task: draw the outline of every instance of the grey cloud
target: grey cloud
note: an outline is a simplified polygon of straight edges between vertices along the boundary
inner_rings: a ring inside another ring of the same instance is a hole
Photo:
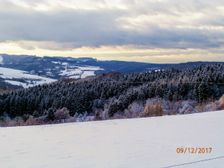
[[[92,45],[111,44],[115,44],[120,41],[122,36],[123,32],[118,29],[115,22],[116,18],[120,15],[120,12],[106,11],[75,11],[69,10],[59,11],[47,13],[43,13],[35,11],[20,10],[16,11],[4,12],[0,11],[0,32],[2,32],[0,35],[0,41],[11,40],[47,41],[66,42],[73,42],[76,46],[88,45]]]
[[[219,5],[223,5],[217,0],[213,1],[205,0],[192,1],[192,0],[187,1],[182,4],[177,0],[172,3],[166,0],[159,2],[143,0],[142,3],[134,0],[123,0],[123,5],[125,3],[129,10],[110,9],[88,10],[81,10],[63,9],[46,12],[42,12],[24,8],[8,1],[0,1],[0,41],[44,41],[42,42],[51,41],[57,43],[61,43],[62,47],[66,48],[66,44],[68,44],[67,48],[87,46],[94,47],[105,45],[135,45],[159,48],[215,48],[223,46],[220,42],[224,40],[223,32],[218,32],[214,30],[203,30],[197,29],[197,26],[203,25],[208,26],[223,26],[224,22],[222,18],[222,14],[216,13],[208,10],[214,10]],[[200,12],[200,10],[208,16],[202,19],[198,19],[196,23],[189,23],[189,25],[183,25],[183,28],[179,29],[175,27],[175,22],[168,26],[160,26],[160,22],[149,24],[147,28],[151,31],[146,30],[141,32],[137,31],[124,29],[122,23],[118,22],[119,18],[124,17],[132,17],[145,14],[150,18],[150,15],[162,14],[166,15],[178,15],[177,12]],[[36,1],[27,1],[31,5],[37,5]],[[27,46],[23,45],[24,48],[32,49],[32,46]],[[105,2],[100,0],[97,2],[105,4]],[[190,29],[187,27],[192,25],[194,27]],[[39,1],[39,3],[44,3],[44,1]]]

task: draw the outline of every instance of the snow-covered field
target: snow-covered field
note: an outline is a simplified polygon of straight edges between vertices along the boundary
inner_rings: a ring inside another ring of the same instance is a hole
[[[224,111],[214,112],[177,116],[167,116],[155,118],[105,121],[99,122],[77,123],[41,126],[5,128],[0,128],[0,167],[3,168],[163,168],[167,167],[196,168],[223,168],[224,162],[224,158],[219,156],[224,156]],[[213,147],[212,154],[176,154],[176,147]]]
[[[9,68],[0,67],[0,78],[3,78],[5,82],[9,83],[16,86],[21,86],[24,88],[32,87],[38,85],[46,84],[51,83],[57,81],[56,79],[53,79],[41,76],[30,74],[28,72],[20,70]],[[93,66],[76,66],[68,67],[67,65],[63,65],[65,66],[65,69],[61,71],[59,75],[67,78],[74,79],[85,78],[91,76],[95,76],[97,71],[103,70],[102,68]],[[0,55],[0,65],[3,60],[4,59],[1,60],[2,57]],[[66,63],[61,63],[62,65]]]
[[[6,68],[0,67],[0,77],[6,80],[4,81],[13,85],[21,86],[25,88],[26,88],[30,87],[47,83],[55,82],[56,80],[49,78],[43,77],[41,76],[28,74],[28,72],[14,69],[8,68]]]
[[[84,67],[78,66],[73,66],[61,71],[62,72],[58,75],[63,76],[65,76],[72,79],[73,77],[74,79],[85,78],[91,76],[95,76],[95,72],[98,71],[103,70],[102,68],[93,66],[82,66]]]

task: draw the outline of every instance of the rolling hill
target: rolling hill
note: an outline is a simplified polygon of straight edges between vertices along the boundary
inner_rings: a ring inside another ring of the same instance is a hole
[[[95,122],[63,124],[25,127],[4,128],[0,128],[0,135],[1,139],[0,148],[1,149],[0,156],[1,167],[6,168],[18,167],[27,168],[60,168],[64,167],[69,168],[85,168],[89,167],[94,168],[134,168],[138,167],[145,168],[172,168],[176,167],[187,168],[203,168],[207,167],[218,168],[223,168],[224,159],[223,146],[224,138],[223,134],[224,130],[224,110],[217,112],[212,112],[188,115],[174,116],[167,116],[143,119],[118,120]],[[186,148],[211,148],[208,153],[196,153],[186,152],[185,154],[176,152],[177,148]]]
[[[25,88],[51,82],[52,81],[64,79],[76,79],[85,78],[90,76],[94,76],[99,74],[118,73],[149,72],[153,70],[158,70],[170,68],[179,68],[177,69],[192,68],[204,64],[212,64],[212,62],[193,62],[177,64],[157,64],[136,62],[114,61],[102,61],[92,58],[82,58],[60,57],[41,57],[25,55],[12,55],[0,54],[0,89],[6,89]],[[18,73],[23,74],[18,77]],[[7,75],[10,73],[9,77]]]

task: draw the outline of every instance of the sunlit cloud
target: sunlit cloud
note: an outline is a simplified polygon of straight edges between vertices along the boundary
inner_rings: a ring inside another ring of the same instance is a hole
[[[137,61],[141,62],[164,63],[172,63],[194,61],[219,61],[223,60],[224,49],[215,49],[217,48],[209,49],[198,49],[192,48],[184,49],[172,48],[168,49],[158,48],[154,48],[148,49],[148,48],[130,45],[131,46],[103,46],[96,48],[92,47],[70,48],[64,49],[61,43],[49,42],[27,42],[21,41],[19,42],[8,42],[0,43],[0,51],[3,53],[25,55],[29,54],[33,55],[44,56],[50,56],[85,57],[91,57],[96,58],[102,60],[116,60]],[[44,45],[48,45],[47,47]]]

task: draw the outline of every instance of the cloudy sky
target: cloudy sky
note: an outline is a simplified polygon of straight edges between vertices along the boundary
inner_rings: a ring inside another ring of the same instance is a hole
[[[37,0],[0,0],[0,53],[39,55],[85,57],[93,57],[105,60],[126,60],[150,62],[174,62],[197,61],[224,61],[224,0],[119,0]]]

